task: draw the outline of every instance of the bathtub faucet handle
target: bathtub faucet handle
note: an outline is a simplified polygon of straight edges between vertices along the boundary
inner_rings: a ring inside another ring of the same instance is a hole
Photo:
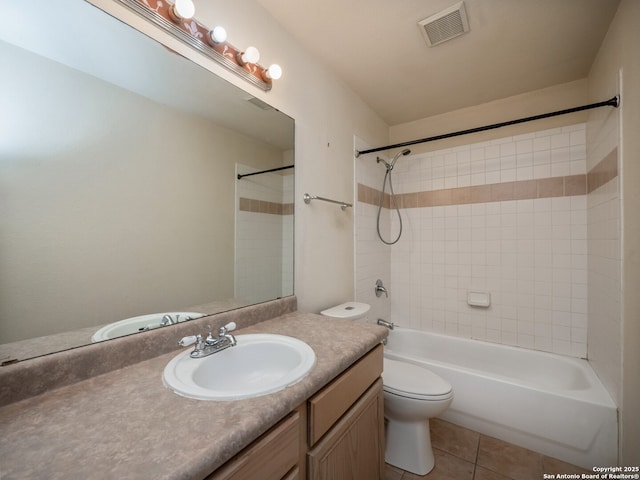
[[[388,322],[380,318],[377,320],[377,324],[385,327],[391,330],[393,330],[395,326],[396,325],[392,322]]]
[[[388,299],[388,293],[386,289],[383,284],[382,280],[379,278],[376,282],[375,289],[374,288],[375,296],[379,298],[383,292]]]

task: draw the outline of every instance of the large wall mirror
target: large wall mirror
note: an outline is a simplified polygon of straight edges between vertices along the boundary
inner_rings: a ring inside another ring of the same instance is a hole
[[[293,205],[294,120],[85,2],[78,0],[22,0],[5,4],[0,19],[0,55],[3,73],[0,77],[0,362],[28,358],[183,321],[193,316],[210,314],[293,294]],[[255,173],[280,167],[291,168],[239,178],[238,174]]]

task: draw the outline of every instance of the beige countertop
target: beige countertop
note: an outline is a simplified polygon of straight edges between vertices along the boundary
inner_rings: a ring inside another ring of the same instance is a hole
[[[251,399],[223,402],[193,400],[179,396],[164,386],[161,378],[164,367],[178,352],[170,353],[10,404],[0,409],[0,479],[201,479],[219,467],[338,375],[386,337],[387,329],[376,325],[293,312],[238,330],[237,334],[264,332],[288,335],[304,340],[316,353],[316,365],[302,381],[279,392]]]

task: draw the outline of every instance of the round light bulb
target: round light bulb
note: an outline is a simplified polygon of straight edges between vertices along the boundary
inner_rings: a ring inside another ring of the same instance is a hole
[[[193,17],[195,13],[195,6],[191,0],[175,0],[172,10],[175,16],[183,20],[187,20]]]
[[[266,73],[266,75],[269,79],[278,80],[282,75],[282,68],[277,64],[271,64]]]
[[[215,43],[221,43],[225,42],[227,38],[227,34],[226,30],[222,27],[217,25],[214,29],[209,32],[210,39]]]
[[[255,64],[259,61],[260,55],[260,54],[257,48],[250,45],[242,55],[242,61],[245,63],[251,63]]]

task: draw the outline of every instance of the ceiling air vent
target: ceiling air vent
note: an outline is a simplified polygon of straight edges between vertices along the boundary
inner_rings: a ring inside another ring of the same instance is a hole
[[[461,35],[469,31],[469,26],[465,8],[464,2],[460,2],[437,14],[431,16],[417,23],[427,42],[430,47],[437,45]]]

